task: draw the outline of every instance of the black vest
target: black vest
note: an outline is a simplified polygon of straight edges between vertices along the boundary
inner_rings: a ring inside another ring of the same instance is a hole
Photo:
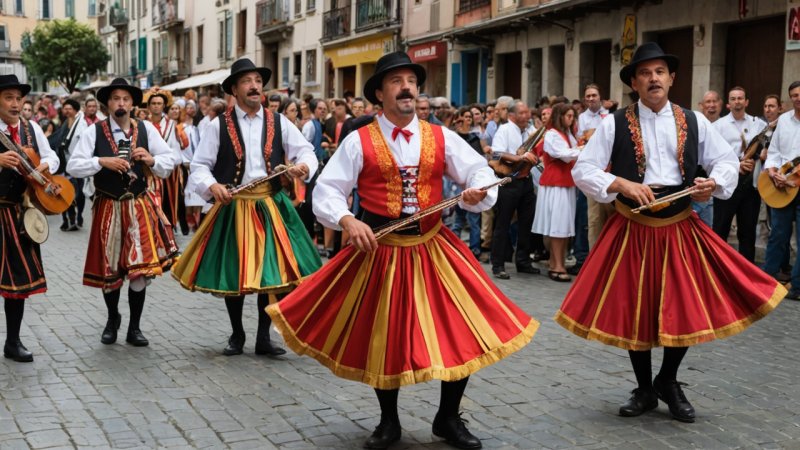
[[[217,182],[226,185],[237,186],[241,184],[246,168],[246,151],[245,146],[241,139],[241,129],[234,109],[232,116],[233,121],[242,151],[242,160],[238,159],[235,153],[230,135],[228,131],[226,121],[227,111],[218,116],[220,130],[219,137],[219,148],[215,165],[212,173]],[[269,164],[273,169],[284,162],[284,153],[280,120],[280,115],[273,112],[275,134],[272,143],[272,151]],[[259,150],[262,154],[262,158],[267,135],[267,121],[265,115]],[[279,192],[281,188],[280,179],[276,178],[270,181],[273,193]],[[264,113],[269,114],[269,110]]]
[[[104,168],[94,175],[94,182],[96,190],[103,195],[115,199],[119,199],[124,195],[128,193],[138,196],[146,190],[147,186],[144,169],[144,164],[140,161],[132,162],[132,168],[137,177],[135,181],[130,182],[130,178],[127,174],[123,174]],[[114,153],[111,144],[104,133],[102,123],[95,123],[96,141],[94,156],[101,157],[118,157]],[[131,145],[131,152],[138,146],[149,150],[146,126],[143,121],[137,121],[137,142]],[[107,119],[109,127],[109,131],[113,130],[109,119]]]
[[[24,176],[12,169],[3,168],[0,172],[0,199],[7,202],[21,203],[23,194],[27,188],[27,182]],[[32,125],[28,121],[20,120],[19,125],[19,133],[22,146],[29,146],[33,148],[38,156],[39,149]],[[0,153],[12,150],[0,145]],[[21,128],[24,126],[28,129],[27,133]],[[29,135],[32,142],[28,142]]]
[[[627,107],[614,112],[615,124],[615,136],[612,149],[610,174],[641,184],[644,178],[644,174],[639,174],[634,143],[632,139],[626,114]],[[687,136],[684,148],[683,175],[683,183],[678,186],[668,186],[654,191],[657,198],[682,190],[694,183],[698,168],[698,129],[697,118],[692,111],[683,109],[686,118]],[[667,207],[655,212],[647,210],[641,213],[645,215],[661,218],[671,217],[689,207],[691,200],[688,196],[673,202]],[[632,208],[640,206],[635,202],[621,195],[617,195],[617,200]],[[634,113],[639,117],[638,104],[634,108]]]

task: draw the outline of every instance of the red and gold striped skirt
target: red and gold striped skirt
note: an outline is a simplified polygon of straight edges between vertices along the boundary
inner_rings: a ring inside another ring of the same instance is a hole
[[[101,196],[96,197],[93,206],[93,218],[83,280],[84,285],[101,288],[106,291],[120,289],[125,277],[131,280],[141,277],[152,277],[163,274],[178,257],[178,248],[168,221],[160,208],[156,207],[150,194],[146,193],[138,197],[124,200],[115,200]]]
[[[338,376],[365,383],[379,389],[391,389],[436,378],[447,381],[459,380],[517,351],[530,341],[540,324],[511,302],[490,280],[463,242],[439,223],[434,229],[419,237],[392,235],[380,239],[378,251],[366,254],[349,245],[319,271],[280,302],[269,306],[267,310],[289,347],[299,354],[306,354],[316,359]]]
[[[744,258],[720,238],[689,209],[669,219],[657,219],[632,214],[630,209],[617,204],[618,213],[609,220],[555,317],[556,322],[580,337],[595,340],[627,350],[646,350],[660,346],[680,347],[693,345],[737,334],[774,309],[787,293],[783,286]]]

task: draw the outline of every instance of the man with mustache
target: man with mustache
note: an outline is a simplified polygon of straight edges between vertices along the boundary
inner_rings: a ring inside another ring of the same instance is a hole
[[[275,302],[321,266],[321,260],[289,197],[283,192],[279,178],[251,186],[233,195],[229,189],[244,186],[273,174],[287,160],[293,164],[285,175],[307,181],[317,170],[317,161],[312,146],[285,116],[270,111],[261,105],[261,93],[271,74],[269,69],[255,66],[248,58],[236,60],[231,69],[231,75],[222,82],[223,90],[236,101],[207,126],[192,159],[189,184],[203,199],[215,202],[177,264],[173,269],[173,275],[184,288],[210,293],[224,298],[232,329],[232,333],[222,354],[229,356],[242,354],[246,338],[242,320],[244,297],[248,294],[257,294],[258,320],[255,348],[256,355],[277,356],[286,351],[271,342],[269,329],[272,322],[265,311],[268,302]]]
[[[577,186],[600,203],[614,202],[617,213],[610,218],[556,316],[556,321],[574,334],[627,350],[638,385],[629,400],[619,408],[619,416],[638,416],[657,407],[659,399],[666,403],[673,418],[683,422],[695,422],[695,410],[684,394],[676,375],[689,346],[737,334],[777,306],[787,290],[728,246],[692,211],[688,195],[666,203],[663,207],[634,213],[631,209],[654,202],[655,198],[690,188],[691,199],[703,201],[712,195],[728,199],[736,187],[740,163],[728,144],[701,113],[684,109],[670,102],[668,96],[680,60],[666,53],[654,42],[646,42],[635,51],[630,64],[622,68],[619,78],[639,95],[639,101],[604,118],[579,157],[572,174]],[[660,372],[652,379],[651,348],[665,346]],[[698,165],[704,167],[709,177],[696,177]]]
[[[67,164],[67,171],[72,177],[82,178],[93,176],[96,189],[91,230],[83,278],[83,285],[101,288],[108,312],[108,319],[101,337],[101,343],[108,345],[115,343],[121,322],[119,307],[120,291],[126,277],[129,281],[128,296],[130,319],[125,341],[134,346],[147,346],[149,342],[140,329],[140,321],[144,306],[147,286],[152,278],[161,274],[170,267],[179,252],[167,220],[157,203],[159,199],[153,191],[154,177],[164,178],[169,176],[179,155],[175,155],[151,123],[130,119],[131,109],[142,102],[142,91],[121,78],[117,78],[97,92],[97,100],[107,105],[110,117],[86,128]]]
[[[21,173],[22,157],[13,149],[0,146],[0,253],[2,257],[0,263],[4,269],[0,273],[0,295],[4,300],[6,327],[6,339],[4,347],[4,357],[19,362],[33,362],[33,355],[21,342],[19,337],[26,299],[32,295],[45,292],[47,288],[41,257],[39,244],[21,235],[24,194],[29,184]],[[32,147],[40,157],[40,165],[35,169],[42,173],[56,173],[60,160],[49,145],[48,141],[39,125],[22,117],[23,98],[32,90],[30,85],[20,83],[15,75],[1,75],[0,80],[0,131],[8,136],[15,144]]]
[[[433,422],[433,433],[457,448],[481,449],[481,441],[469,432],[458,412],[469,375],[523,347],[534,335],[539,324],[518,308],[494,286],[466,245],[443,225],[440,212],[411,223],[377,240],[373,229],[436,204],[441,200],[444,175],[465,186],[459,206],[476,213],[493,205],[497,189],[480,190],[496,180],[485,160],[454,132],[418,119],[415,113],[415,99],[427,75],[423,67],[413,63],[405,52],[394,52],[380,58],[364,89],[364,96],[373,104],[381,104],[383,112],[370,123],[347,136],[320,175],[314,197],[314,213],[323,225],[348,232],[351,243],[307,282],[281,301],[267,309],[293,351],[312,356],[338,376],[365,383],[374,388],[381,408],[381,420],[364,447],[382,450],[401,438],[397,404],[399,387],[434,379],[442,380],[440,408]],[[362,206],[358,219],[348,210],[347,198],[357,182]]]

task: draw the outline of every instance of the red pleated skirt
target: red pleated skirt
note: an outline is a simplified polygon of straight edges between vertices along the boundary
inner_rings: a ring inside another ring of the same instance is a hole
[[[440,224],[424,235],[417,237],[391,235],[381,239],[378,250],[371,253],[359,252],[350,245],[284,299],[268,307],[267,311],[293,351],[315,358],[338,376],[365,383],[379,389],[391,389],[436,378],[447,381],[459,380],[519,350],[531,340],[539,324],[508,299],[490,280],[464,243]]]
[[[634,215],[623,206],[617,206],[618,213],[609,220],[555,317],[558,323],[578,336],[629,350],[645,350],[660,346],[689,346],[737,334],[774,309],[787,293],[783,286],[744,258],[719,237],[690,210],[669,219],[656,219]]]

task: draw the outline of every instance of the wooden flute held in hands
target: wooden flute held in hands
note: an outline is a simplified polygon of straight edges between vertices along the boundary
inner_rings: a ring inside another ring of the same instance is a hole
[[[632,209],[631,212],[636,213],[640,213],[641,211],[650,210],[654,212],[667,207],[671,203],[676,200],[693,194],[697,189],[693,186],[681,191],[668,195],[667,195],[645,205]]]
[[[410,216],[392,221],[382,226],[372,229],[376,239],[380,239],[390,233],[420,220],[430,215],[455,205],[461,200],[462,196],[462,194],[449,198],[422,210]],[[496,186],[505,185],[513,180],[509,177],[505,177],[492,184],[478,188],[482,191],[486,191]]]
[[[237,187],[229,187],[228,191],[231,195],[235,195],[241,192],[248,190],[265,183],[275,178],[285,174],[295,165],[291,164],[285,165],[281,164],[276,167],[272,174],[268,175],[269,176],[259,178],[248,183]]]

